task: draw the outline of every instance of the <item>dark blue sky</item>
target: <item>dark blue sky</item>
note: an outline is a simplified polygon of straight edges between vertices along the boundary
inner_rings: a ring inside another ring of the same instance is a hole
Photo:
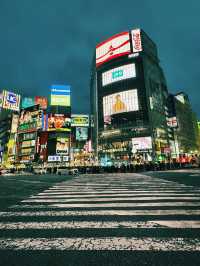
[[[101,0],[70,0],[0,0],[0,88],[15,88],[27,95],[48,95],[50,85],[56,83],[71,84],[73,93],[72,97],[73,111],[78,112],[89,112],[89,87],[90,65],[93,52],[95,45],[112,35],[132,28],[141,27],[157,44],[162,66],[168,82],[168,86],[171,92],[184,91],[188,93],[194,109],[200,117],[200,33],[200,2],[196,0],[189,1],[183,0],[170,0],[166,1],[156,0],[125,0],[121,1]]]

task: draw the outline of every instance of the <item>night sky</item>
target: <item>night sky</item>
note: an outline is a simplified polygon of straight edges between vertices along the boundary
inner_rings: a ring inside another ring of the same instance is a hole
[[[175,92],[184,91],[188,93],[194,109],[200,118],[200,14],[200,2],[196,0],[189,1],[183,0],[170,0],[166,1],[156,0],[125,0],[121,1],[101,0],[72,0],[0,0],[0,88],[10,89],[17,88],[18,92],[28,96],[41,95],[48,95],[50,85],[55,83],[62,84],[70,84],[72,88],[72,108],[74,112],[89,112],[89,89],[90,67],[92,57],[96,44],[117,33],[134,28],[140,27],[157,43],[161,64],[167,79],[169,90]]]

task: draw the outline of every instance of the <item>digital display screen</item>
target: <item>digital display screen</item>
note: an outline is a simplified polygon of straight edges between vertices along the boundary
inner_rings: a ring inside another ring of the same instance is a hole
[[[74,127],[78,126],[81,127],[88,127],[89,125],[89,115],[71,115],[71,126]]]
[[[103,109],[104,117],[106,117],[111,116],[111,115],[125,112],[138,111],[139,109],[138,98],[137,89],[132,89],[134,90],[129,90],[116,93],[103,97]]]
[[[152,138],[150,137],[139,137],[135,138],[132,138],[132,152],[134,153],[138,151],[139,150],[143,150],[152,149]]]
[[[112,69],[103,73],[102,74],[102,85],[105,86],[113,83],[118,81],[125,80],[127,79],[136,77],[136,73],[135,64],[133,63],[131,64],[129,64]]]

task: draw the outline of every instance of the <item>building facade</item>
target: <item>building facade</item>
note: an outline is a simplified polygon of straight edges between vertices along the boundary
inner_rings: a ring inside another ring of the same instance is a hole
[[[94,126],[92,130],[92,143],[100,164],[105,165],[119,164],[123,162],[131,163],[134,161],[147,161],[156,160],[157,156],[165,155],[169,148],[169,139],[166,113],[168,92],[165,77],[159,63],[156,44],[149,38],[145,32],[139,29],[129,31],[118,34],[99,44],[96,48],[96,53],[93,59],[91,81],[91,115],[94,121]]]

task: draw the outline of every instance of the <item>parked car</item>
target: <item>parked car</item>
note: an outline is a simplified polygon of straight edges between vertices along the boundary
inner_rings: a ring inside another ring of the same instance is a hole
[[[79,173],[78,169],[77,168],[73,168],[69,170],[69,174],[72,175],[78,175]]]

